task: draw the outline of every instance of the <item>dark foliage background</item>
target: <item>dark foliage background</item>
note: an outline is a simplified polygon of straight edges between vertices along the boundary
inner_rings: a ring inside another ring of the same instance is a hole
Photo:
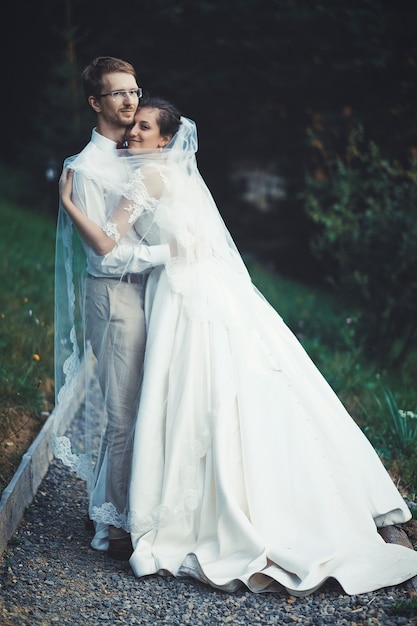
[[[58,203],[58,179],[64,158],[79,151],[88,142],[95,119],[81,94],[80,71],[97,55],[116,55],[134,63],[143,90],[173,100],[186,115],[195,119],[199,130],[198,164],[236,241],[247,260],[256,284],[285,318],[337,392],[342,392],[352,414],[360,417],[362,426],[412,494],[416,493],[415,423],[405,423],[398,407],[415,417],[417,302],[417,0],[137,0],[2,0],[0,26],[1,73],[0,210],[0,244],[3,267],[0,351],[0,422],[15,427],[16,411],[52,395],[54,222]],[[273,266],[267,274],[258,259]],[[339,306],[326,306],[327,298]]]
[[[315,131],[334,151],[343,150],[351,124],[361,122],[366,134],[391,158],[404,159],[417,144],[417,3],[404,0],[245,0],[139,0],[123,3],[106,0],[3,0],[1,25],[2,69],[2,93],[1,192],[11,194],[34,208],[56,211],[56,179],[48,183],[44,174],[49,163],[59,172],[64,157],[79,151],[88,140],[94,119],[82,97],[79,76],[84,66],[96,55],[117,55],[134,63],[143,90],[172,99],[185,114],[197,120],[200,142],[199,165],[239,246],[281,267],[285,271],[311,279],[319,270],[310,254],[309,243],[313,226],[306,216],[300,197],[307,175],[321,175],[311,145]],[[285,198],[271,202],[267,212],[239,200],[230,176],[236,167],[266,168],[285,180]],[[22,184],[12,184],[15,170],[26,177]]]

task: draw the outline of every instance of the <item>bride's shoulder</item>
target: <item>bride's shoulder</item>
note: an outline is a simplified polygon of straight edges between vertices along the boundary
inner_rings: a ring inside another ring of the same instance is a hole
[[[134,173],[134,180],[143,187],[144,187],[149,195],[153,197],[160,197],[167,186],[168,180],[166,169],[161,163],[150,162],[140,166]]]

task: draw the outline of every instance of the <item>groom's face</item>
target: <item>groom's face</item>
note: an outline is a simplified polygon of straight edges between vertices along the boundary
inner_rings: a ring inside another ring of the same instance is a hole
[[[101,95],[96,101],[99,113],[107,123],[119,127],[125,128],[133,124],[139,100],[136,91],[138,87],[135,77],[133,75],[123,72],[116,72],[103,75]]]

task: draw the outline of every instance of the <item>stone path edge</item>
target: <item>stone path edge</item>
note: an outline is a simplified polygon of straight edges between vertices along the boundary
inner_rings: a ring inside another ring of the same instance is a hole
[[[75,392],[73,397],[78,399],[65,409],[65,417],[60,416],[59,427],[55,428],[56,411],[53,410],[37,436],[23,457],[15,474],[3,492],[0,501],[0,556],[3,552],[24,515],[25,510],[33,500],[54,456],[53,449],[53,442],[54,436],[63,434],[70,425],[84,399],[84,388],[81,384],[85,376],[89,374],[92,363],[90,359],[86,359],[81,364],[75,384]]]
[[[55,414],[53,410],[37,436],[24,455],[15,474],[3,492],[0,502],[0,555],[2,554],[23,516],[26,508],[32,501],[39,487],[49,468],[50,463],[53,458],[53,443]],[[75,415],[75,411],[71,416],[70,414],[62,425],[62,432],[66,429]]]

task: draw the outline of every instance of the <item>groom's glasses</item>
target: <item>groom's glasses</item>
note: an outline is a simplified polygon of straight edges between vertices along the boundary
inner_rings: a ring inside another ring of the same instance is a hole
[[[99,94],[99,97],[103,97],[110,96],[115,100],[124,100],[127,96],[141,98],[142,96],[142,88],[126,90],[120,90],[109,92],[110,93]]]

